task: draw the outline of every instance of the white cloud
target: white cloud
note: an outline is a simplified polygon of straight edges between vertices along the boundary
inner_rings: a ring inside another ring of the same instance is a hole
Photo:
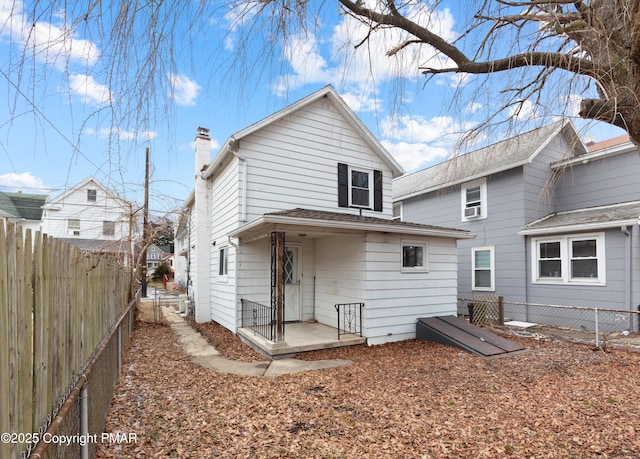
[[[195,81],[182,74],[170,73],[168,76],[172,89],[171,96],[177,104],[184,106],[192,106],[196,104],[196,99],[201,88]]]
[[[534,103],[528,100],[526,100],[518,103],[510,108],[509,113],[510,116],[519,121],[527,121],[533,119],[536,115],[536,107]]]
[[[64,10],[58,11],[57,18],[61,18],[61,23],[57,25],[47,21],[30,21],[23,11],[23,2],[18,0],[2,0],[0,7],[0,36],[9,37],[16,43],[28,49],[30,54],[49,65],[64,68],[68,62],[73,62],[88,65],[94,64],[98,59],[100,54],[96,45],[88,40],[78,38],[73,31],[64,22]]]
[[[472,102],[465,107],[465,112],[469,114],[473,114],[477,112],[483,108],[483,104],[476,102]]]
[[[111,92],[107,86],[97,83],[94,78],[88,75],[80,74],[71,74],[69,77],[69,88],[71,93],[81,97],[84,103],[92,102],[99,105],[111,102]]]
[[[421,77],[420,67],[426,65],[440,68],[446,65],[452,65],[448,59],[444,59],[431,47],[423,45],[409,45],[389,57],[386,53],[411,37],[407,33],[397,28],[381,28],[371,31],[368,26],[348,15],[342,15],[340,21],[331,31],[331,36],[323,41],[313,34],[293,37],[284,43],[283,57],[292,70],[279,79],[273,89],[278,94],[309,84],[342,82],[345,88],[349,88],[345,97],[352,97],[350,107],[362,106],[366,111],[378,106],[379,100],[366,101],[361,95],[373,96],[373,87],[399,77],[415,80]],[[456,36],[453,30],[454,22],[453,16],[448,9],[440,10],[430,13],[420,3],[406,6],[406,14],[415,21],[441,34],[445,39],[452,40]],[[355,46],[368,36],[368,40],[356,49]],[[326,60],[324,56],[331,56],[330,60]]]
[[[439,116],[428,119],[421,116],[397,115],[384,119],[381,124],[383,139],[382,143],[385,147],[403,167],[407,171],[412,171],[426,166],[432,163],[447,159],[454,153],[462,135],[474,126],[473,122],[458,123],[453,117]]]
[[[50,189],[45,186],[43,180],[34,176],[29,172],[25,172],[20,174],[15,173],[11,173],[0,175],[0,186],[11,189],[13,191],[22,191],[28,193],[49,193]]]
[[[84,129],[84,134],[94,136],[100,139],[107,139],[114,135],[120,140],[136,140],[140,139],[145,140],[150,140],[158,136],[156,131],[138,131],[140,132],[129,131],[119,128],[102,128],[97,130],[90,128]]]
[[[438,162],[449,158],[451,154],[451,150],[445,146],[440,146],[423,143],[415,143],[382,141],[383,145],[390,153],[402,166],[406,172],[414,171],[425,167],[431,163]]]

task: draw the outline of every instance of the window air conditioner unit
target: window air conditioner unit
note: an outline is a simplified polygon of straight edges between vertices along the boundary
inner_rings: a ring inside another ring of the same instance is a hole
[[[465,208],[464,213],[465,217],[469,218],[473,218],[478,217],[481,215],[481,210],[480,206],[473,206],[475,207],[471,207]]]

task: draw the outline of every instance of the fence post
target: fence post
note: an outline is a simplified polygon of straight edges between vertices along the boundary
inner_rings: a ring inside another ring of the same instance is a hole
[[[599,328],[598,313],[598,309],[599,308],[595,307],[595,335],[596,348],[600,347],[599,346]]]
[[[89,455],[89,446],[87,440],[89,431],[88,424],[88,384],[85,380],[80,392],[80,418],[79,422],[80,426],[80,438],[84,440],[80,442],[81,449],[81,459],[88,459]]]

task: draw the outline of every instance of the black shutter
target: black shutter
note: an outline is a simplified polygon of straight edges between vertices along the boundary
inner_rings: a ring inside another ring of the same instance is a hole
[[[347,164],[338,163],[338,207],[349,207],[349,198],[348,175],[349,169]]]
[[[374,203],[373,210],[376,211],[382,212],[383,208],[383,196],[382,171],[378,170],[374,170]]]

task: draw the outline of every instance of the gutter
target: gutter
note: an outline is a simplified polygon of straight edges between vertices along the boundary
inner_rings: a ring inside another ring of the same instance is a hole
[[[352,221],[344,222],[338,222],[330,220],[310,219],[304,219],[292,217],[275,216],[264,215],[259,218],[229,233],[230,237],[239,237],[242,233],[256,229],[263,225],[267,224],[299,226],[315,228],[324,228],[339,229],[353,231],[368,231],[415,235],[420,236],[442,237],[460,239],[474,239],[477,235],[461,230],[451,230],[431,228],[419,228],[408,226],[407,227],[373,223],[360,223]]]
[[[625,220],[582,224],[578,224],[558,226],[539,228],[521,230],[516,234],[528,236],[540,236],[572,232],[581,232],[606,229],[614,228],[620,226],[627,226],[637,224],[639,223],[638,219],[633,219],[631,220]]]

